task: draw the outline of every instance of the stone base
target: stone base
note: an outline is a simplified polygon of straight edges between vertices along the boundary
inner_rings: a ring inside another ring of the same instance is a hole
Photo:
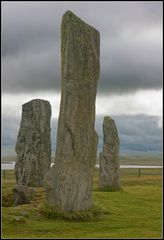
[[[28,204],[30,203],[30,199],[31,199],[35,192],[35,190],[29,187],[22,185],[16,185],[16,187],[15,185],[13,189],[14,197],[14,206],[20,205],[23,204]]]

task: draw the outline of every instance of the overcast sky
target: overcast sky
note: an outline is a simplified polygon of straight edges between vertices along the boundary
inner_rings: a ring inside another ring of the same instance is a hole
[[[52,107],[53,131],[56,131],[56,123],[59,112],[60,96],[60,28],[62,15],[68,10],[72,11],[86,22],[99,30],[100,34],[100,48],[101,52],[100,56],[101,72],[98,87],[96,106],[96,123],[97,131],[102,135],[102,119],[104,115],[109,115],[113,117],[118,125],[121,141],[121,147],[127,146],[130,149],[135,148],[139,142],[143,149],[153,150],[155,145],[159,151],[162,136],[161,138],[162,91],[162,1],[156,1],[134,2],[130,1],[124,2],[96,1],[88,2],[54,1],[30,2],[26,1],[18,2],[10,2],[4,1],[2,4],[2,117],[2,144],[9,144],[14,145],[19,127],[21,115],[21,105],[32,99],[39,98],[49,100]],[[130,128],[132,138],[128,142],[129,136],[128,128]],[[142,129],[142,134],[135,129]],[[152,135],[152,127],[156,133]],[[145,138],[141,137],[142,135],[150,137]]]

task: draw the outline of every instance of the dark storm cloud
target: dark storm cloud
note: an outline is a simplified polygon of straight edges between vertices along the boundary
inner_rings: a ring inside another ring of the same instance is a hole
[[[133,116],[127,115],[121,115],[119,116],[111,116],[115,121],[119,133],[120,141],[120,153],[123,154],[131,151],[144,152],[156,152],[161,154],[162,150],[162,128],[158,126],[158,117],[142,115],[137,115]],[[2,116],[2,139],[1,137],[2,144],[2,148],[8,146],[15,147],[16,140],[19,128],[20,122],[20,118],[11,118]],[[96,121],[96,130],[99,136],[99,141],[98,152],[102,151],[103,137],[102,125],[103,121],[103,116],[97,116]],[[56,118],[51,120],[51,141],[52,151],[54,151],[56,147],[57,121],[58,122]]]
[[[2,64],[2,87],[4,90],[4,92],[29,92],[34,91],[45,90],[54,91],[59,89],[60,83],[60,77],[59,73],[60,71],[60,67],[58,63],[53,55],[52,51],[40,51],[28,54],[24,55],[26,56],[19,55],[16,57],[12,57],[6,56]],[[56,51],[56,55],[58,54]]]
[[[3,148],[5,148],[10,146],[13,150],[15,147],[15,146],[19,129],[20,125],[20,122],[21,118],[19,117],[13,117],[11,118],[7,116],[3,116],[2,119],[2,127],[1,144]],[[52,150],[54,151],[56,143],[57,125],[58,120],[56,118],[52,118],[54,119],[51,119],[51,140]]]
[[[142,45],[134,43],[135,44],[124,42],[123,41],[121,46],[115,43],[113,48],[110,46],[109,50],[111,57],[110,61],[110,56],[106,58],[107,63],[102,66],[100,82],[100,87],[102,91],[107,92],[125,92],[132,91],[140,89],[160,89],[162,85],[162,60],[161,49],[156,47],[152,48],[146,43]]]
[[[69,9],[99,30],[101,35],[101,72],[99,86],[99,93],[110,92],[123,92],[134,91],[140,89],[157,89],[161,88],[162,80],[162,57],[161,50],[162,48],[159,33],[162,28],[162,2],[69,2],[3,2],[2,7],[2,82],[3,92],[27,92],[43,90],[58,90],[60,86],[60,30],[61,18],[64,12]]]
[[[142,115],[137,115],[131,116],[129,115],[111,116],[115,121],[118,131],[120,140],[120,152],[136,151],[143,152],[141,151],[146,152],[146,151],[151,152],[151,151],[162,152],[162,129],[158,124],[159,118],[154,116],[150,116],[144,115],[140,114]],[[102,131],[103,116],[97,116],[96,123],[96,129],[98,133],[99,137],[99,151],[103,150],[102,149],[103,141],[103,129]]]

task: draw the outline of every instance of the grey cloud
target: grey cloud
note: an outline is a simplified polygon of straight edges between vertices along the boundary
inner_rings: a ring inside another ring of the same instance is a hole
[[[115,121],[118,129],[120,140],[120,152],[121,154],[129,152],[136,151],[139,153],[144,152],[155,152],[161,154],[162,150],[162,128],[158,126],[158,117],[153,116],[139,115],[132,116],[128,115],[121,115],[119,116],[111,116]],[[2,148],[6,148],[9,146],[15,148],[16,139],[19,128],[20,120],[19,118],[14,118],[2,117]],[[103,120],[103,116],[96,116],[96,130],[99,136],[99,141],[98,152],[102,151],[103,139],[102,124]],[[56,144],[57,124],[58,120],[53,118],[51,121],[51,139],[52,151],[55,151]]]
[[[15,146],[19,129],[20,125],[21,118],[17,117],[11,117],[13,118],[6,116],[2,116],[2,130],[1,141],[1,145],[4,151],[5,147],[6,149],[10,147],[10,148],[15,149]],[[54,151],[56,144],[57,125],[58,120],[56,118],[52,118],[54,119],[51,119],[51,140],[52,150]]]
[[[59,89],[60,85],[60,65],[56,60],[54,54],[50,51],[40,52],[35,52],[27,55],[23,57],[19,55],[17,58],[13,57],[6,57],[6,60],[2,64],[2,77],[5,81],[2,81],[2,87],[5,92],[29,92],[42,90],[46,91],[54,91]],[[56,52],[56,56],[60,53]]]
[[[18,130],[20,122],[20,119],[15,117],[10,118],[6,117],[3,116],[2,119],[2,127],[1,142],[2,146],[13,146],[11,147],[15,148],[16,138],[17,138]]]
[[[154,116],[150,116],[144,115],[140,114],[142,115],[137,115],[131,116],[129,115],[111,116],[115,121],[119,133],[120,141],[120,152],[136,151],[140,152],[144,152],[149,151],[147,152],[155,151],[161,153],[162,151],[162,128],[158,126],[158,121],[159,121],[158,117]],[[96,129],[98,133],[99,137],[99,150],[101,151],[103,143],[102,126],[103,120],[103,116],[98,116],[96,120]]]
[[[127,43],[124,41],[121,46],[116,44],[112,47],[109,47],[109,52],[104,54],[105,56],[104,60],[102,59],[104,63],[102,66],[99,87],[102,91],[106,92],[123,92],[134,91],[140,89],[160,89],[162,86],[162,56],[161,52],[162,46],[156,46],[155,45],[153,49],[148,43],[147,45],[133,44],[127,40]]]
[[[151,43],[148,41],[135,40],[135,36],[137,37],[141,30],[145,31],[157,28],[162,29],[162,2],[84,2],[58,2],[3,2],[2,9],[2,68],[3,72],[2,83],[2,88],[4,92],[21,92],[19,91],[29,92],[33,91],[59,89],[60,85],[60,30],[61,18],[64,12],[69,9],[73,11],[85,21],[99,29],[101,36],[101,71],[100,82],[98,88],[98,93],[109,93],[135,91],[139,89],[159,89],[162,85],[162,58],[161,51],[162,47],[160,41]],[[129,32],[135,35],[128,35]]]

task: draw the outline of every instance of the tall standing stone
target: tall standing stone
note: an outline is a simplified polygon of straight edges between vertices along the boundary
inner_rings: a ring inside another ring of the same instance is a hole
[[[36,99],[26,103],[22,107],[22,117],[19,131],[18,135],[15,149],[17,154],[17,161],[15,165],[15,170],[16,180],[17,184],[19,184],[36,187],[43,186],[43,179],[45,174],[50,167],[51,161],[51,150],[50,129],[51,107],[49,102],[44,100]]]
[[[103,126],[103,132],[104,136],[103,151],[100,153],[99,158],[99,162],[100,166],[99,171],[99,185],[101,189],[106,188],[107,188],[112,191],[114,191],[119,190],[121,186],[120,186],[119,165],[119,138],[116,126],[114,121],[111,117],[107,116],[104,117]]]
[[[60,111],[58,123],[57,142],[55,161],[54,165],[46,175],[45,180],[46,197],[47,203],[58,210],[67,211],[71,211],[86,210],[92,206],[92,181],[96,159],[97,146],[98,142],[98,137],[95,131],[95,103],[99,73],[99,51],[100,39],[98,31],[84,22],[70,11],[67,11],[63,16],[61,30],[61,35],[62,39],[61,46],[62,83],[61,101],[60,106]]]

